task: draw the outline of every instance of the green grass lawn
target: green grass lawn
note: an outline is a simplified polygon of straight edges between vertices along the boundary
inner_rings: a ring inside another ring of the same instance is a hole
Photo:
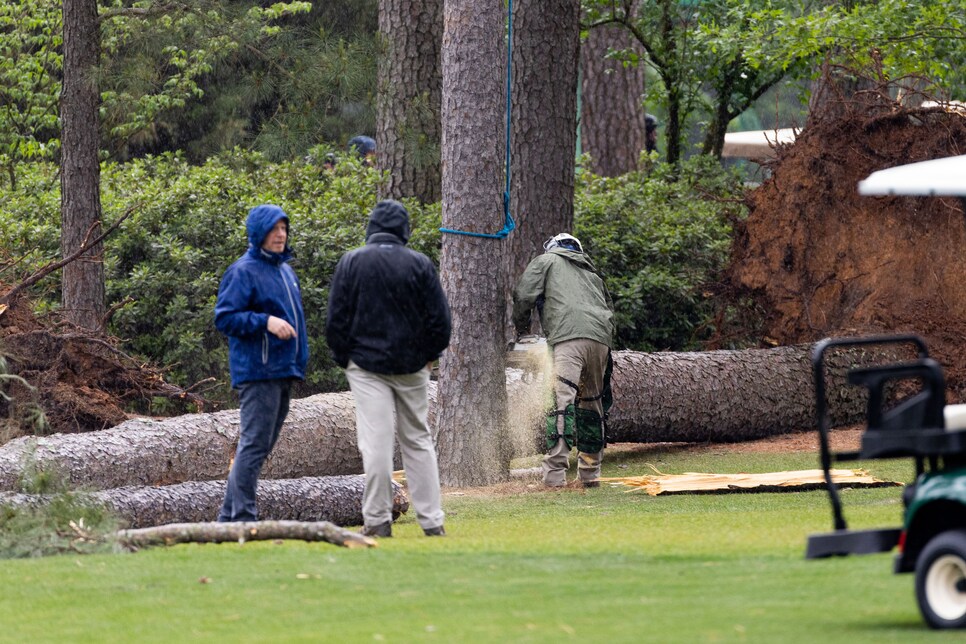
[[[651,496],[607,486],[591,490],[450,493],[445,496],[448,538],[425,539],[412,516],[404,516],[377,549],[353,550],[299,542],[177,546],[121,555],[72,556],[0,561],[0,642],[120,642],[562,642],[962,642],[964,633],[937,633],[924,626],[915,604],[912,576],[891,574],[891,554],[816,561],[803,560],[806,535],[831,529],[830,510],[824,492]],[[813,454],[744,454],[637,449],[609,454],[605,476],[646,475],[649,462],[665,473],[765,471],[815,468],[818,460]],[[845,490],[842,497],[851,527],[898,526],[901,510],[898,488]],[[912,473],[907,462],[859,463],[885,479],[907,480]]]

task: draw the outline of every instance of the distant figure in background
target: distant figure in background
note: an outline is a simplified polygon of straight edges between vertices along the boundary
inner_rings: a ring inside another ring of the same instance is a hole
[[[561,487],[566,486],[570,451],[575,446],[578,451],[578,477],[584,488],[599,487],[602,457],[605,444],[604,425],[610,402],[610,350],[613,332],[613,310],[603,279],[584,252],[580,240],[563,232],[544,243],[545,252],[530,261],[513,293],[513,322],[518,335],[529,333],[532,309],[537,308],[553,356],[555,408],[548,413],[546,429],[547,454],[542,465],[544,486]]]
[[[375,164],[376,145],[375,140],[367,136],[360,135],[352,138],[348,143],[349,151],[358,154],[365,165],[370,166]]]
[[[658,121],[653,115],[647,114],[645,117],[645,148],[648,153],[657,151],[657,133]]]
[[[240,400],[240,432],[236,454],[229,474],[223,505],[217,518],[218,522],[257,521],[256,488],[260,469],[274,447],[288,412],[292,381],[303,379],[309,351],[298,277],[287,263],[292,253],[288,244],[289,217],[279,206],[264,204],[250,209],[247,220],[248,251],[225,271],[220,284],[215,309],[215,326],[229,338],[229,362],[232,387],[238,392]]]

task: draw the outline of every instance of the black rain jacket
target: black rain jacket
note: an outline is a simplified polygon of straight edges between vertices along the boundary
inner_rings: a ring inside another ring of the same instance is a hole
[[[451,331],[450,310],[434,265],[425,255],[405,247],[409,237],[409,217],[404,207],[396,201],[382,201],[371,213],[367,232],[366,245],[348,252],[339,260],[332,280],[326,326],[326,338],[336,363],[345,368],[350,360],[366,371],[390,375],[415,373],[437,358],[449,343]]]

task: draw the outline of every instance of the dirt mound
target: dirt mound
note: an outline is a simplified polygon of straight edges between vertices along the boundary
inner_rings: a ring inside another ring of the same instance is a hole
[[[173,409],[176,414],[198,410],[205,402],[202,398],[165,382],[161,370],[142,363],[118,350],[115,339],[74,327],[51,316],[37,317],[26,299],[18,298],[9,307],[0,309],[0,349],[7,365],[1,389],[10,399],[0,398],[0,443],[25,433],[82,432],[111,427],[129,418],[129,409],[139,408],[148,409],[154,397],[163,397],[174,401]],[[39,422],[38,410],[42,410],[47,426]]]
[[[793,344],[832,336],[887,332],[915,332],[925,337],[931,352],[945,367],[951,401],[966,399],[966,279],[966,221],[961,204],[954,198],[914,197],[867,197],[857,194],[857,183],[874,171],[913,162],[966,153],[966,117],[936,109],[906,108],[888,98],[887,92],[864,92],[825,115],[815,113],[794,144],[779,149],[770,179],[750,195],[750,215],[736,233],[730,283],[753,296],[767,315],[765,329],[770,343]]]

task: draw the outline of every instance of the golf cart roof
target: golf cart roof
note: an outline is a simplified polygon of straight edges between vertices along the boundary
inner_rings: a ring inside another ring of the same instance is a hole
[[[858,192],[863,195],[901,195],[924,196],[966,196],[966,154],[898,166],[874,172],[858,183]]]
[[[775,145],[794,143],[797,132],[797,128],[782,128],[767,130],[734,132],[726,133],[722,150],[722,157],[730,158],[761,159],[775,158]]]

